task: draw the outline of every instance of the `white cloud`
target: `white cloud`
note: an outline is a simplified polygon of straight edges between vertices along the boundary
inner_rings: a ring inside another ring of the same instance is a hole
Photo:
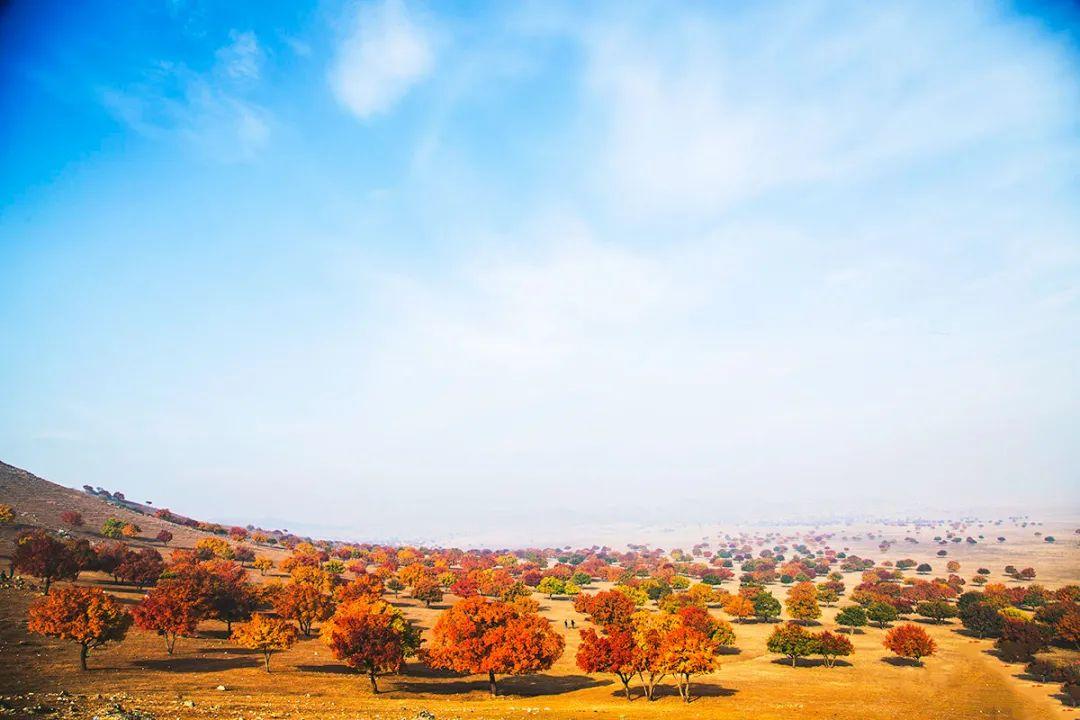
[[[1076,83],[1035,81],[1060,71],[1061,55],[993,17],[992,8],[957,3],[931,14],[919,3],[886,8],[873,4],[849,6],[842,12],[827,4],[805,2],[794,5],[725,9],[716,15],[688,13],[602,18],[577,31],[586,53],[586,99],[599,121],[598,143],[604,152],[596,164],[595,184],[629,212],[720,212],[767,192],[840,180],[849,183],[916,166],[991,143],[1062,128],[1078,98]]]
[[[162,140],[178,137],[183,138],[208,156],[223,162],[249,161],[258,155],[270,140],[273,117],[270,111],[249,98],[249,91],[259,82],[264,55],[255,33],[232,31],[231,42],[215,51],[215,65],[206,73],[198,73],[179,63],[161,62],[147,71],[142,82],[126,88],[107,88],[101,91],[101,102],[117,119],[145,137]]]
[[[233,41],[216,52],[218,70],[234,80],[249,81],[258,80],[260,76],[263,53],[254,32],[249,31],[241,33],[234,31],[229,34]]]
[[[409,90],[428,75],[434,67],[434,52],[429,31],[412,16],[401,0],[384,0],[376,3],[361,5],[357,10],[353,29],[341,43],[329,74],[329,81],[335,97],[357,117],[364,119],[387,112],[403,98]]]

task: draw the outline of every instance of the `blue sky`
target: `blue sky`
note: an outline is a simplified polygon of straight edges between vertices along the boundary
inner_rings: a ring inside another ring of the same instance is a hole
[[[199,515],[387,537],[454,539],[464,526],[531,537],[613,520],[723,519],[835,509],[892,512],[1077,506],[1080,460],[1080,72],[1075,17],[1066,6],[999,3],[505,3],[222,3],[173,1],[118,3],[11,2],[0,13],[0,391],[0,458],[67,485],[106,485]]]

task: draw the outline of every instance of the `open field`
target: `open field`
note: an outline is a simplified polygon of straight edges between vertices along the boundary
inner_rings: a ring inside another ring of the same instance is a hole
[[[973,638],[954,620],[941,626],[922,623],[939,645],[939,651],[921,667],[892,657],[880,644],[884,631],[869,626],[851,636],[856,653],[828,669],[815,659],[802,660],[797,668],[765,650],[771,622],[734,623],[737,643],[720,657],[720,671],[695,680],[693,704],[683,705],[669,680],[652,703],[639,697],[628,703],[611,675],[587,675],[574,666],[579,632],[564,626],[573,619],[579,629],[590,625],[568,599],[537,596],[541,613],[566,640],[566,650],[549,671],[500,679],[500,697],[489,697],[484,676],[463,677],[431,669],[412,659],[401,674],[381,678],[382,694],[373,695],[365,678],[333,659],[319,638],[304,638],[293,648],[274,656],[271,675],[263,672],[260,655],[228,641],[223,622],[203,620],[196,638],[180,638],[174,656],[167,656],[161,638],[133,628],[124,642],[90,654],[90,672],[77,673],[75,646],[25,632],[26,608],[37,594],[11,588],[0,590],[0,692],[18,707],[41,703],[86,718],[117,700],[125,707],[142,709],[157,718],[410,718],[425,709],[439,718],[590,717],[661,718],[689,717],[822,718],[1001,718],[1034,719],[1076,717],[1076,711],[1063,705],[1059,683],[1042,684],[996,656],[991,641]],[[998,580],[1005,564],[1036,567],[1039,581],[1052,588],[1080,579],[1080,551],[1071,526],[1060,524],[1021,528],[1007,522],[999,527],[967,527],[960,536],[986,534],[986,542],[950,544],[948,558],[960,561],[964,576],[985,565]],[[758,538],[775,531],[768,544],[787,538],[829,535],[831,547],[878,560],[907,558],[944,565],[930,539],[944,528],[848,527],[722,529],[697,541],[718,544],[716,533]],[[18,508],[18,525],[56,527],[62,510],[78,508],[87,518],[86,537],[107,518],[125,513],[94,498],[9,469],[0,479],[0,501]],[[457,600],[452,594],[429,609],[406,595],[387,598],[429,634],[438,614]],[[172,547],[189,549],[206,534],[133,513],[146,536],[155,534],[159,524],[177,532]],[[83,572],[78,583],[100,586],[132,606],[142,594],[97,572]],[[824,607],[819,626],[835,630],[836,607]],[[3,529],[1,555],[8,555],[17,527]],[[260,547],[259,552],[280,562],[286,551]],[[883,537],[897,542],[886,554],[877,549]],[[848,589],[859,582],[859,573],[844,573]],[[1033,533],[1055,534],[1059,541],[1049,545]],[[597,581],[586,592],[610,588],[612,583]],[[722,587],[735,593],[738,583],[730,580]],[[1009,539],[1000,545],[993,540],[999,533]],[[920,538],[919,544],[902,542],[908,536]],[[772,590],[781,598],[784,590],[778,583]]]

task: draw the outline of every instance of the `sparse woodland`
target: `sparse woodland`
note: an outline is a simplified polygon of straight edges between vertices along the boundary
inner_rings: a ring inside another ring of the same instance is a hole
[[[234,647],[260,654],[267,674],[290,672],[271,659],[290,653],[304,638],[317,638],[343,670],[366,678],[373,696],[383,693],[382,679],[426,672],[482,677],[491,696],[498,696],[502,678],[535,676],[551,669],[572,644],[571,662],[584,674],[614,681],[625,701],[663,702],[668,687],[684,703],[696,701],[702,680],[721,671],[726,659],[748,652],[774,657],[796,675],[816,666],[841,676],[856,664],[888,662],[932,675],[943,633],[961,633],[982,642],[1005,662],[1022,663],[1029,673],[1060,685],[1062,702],[1075,703],[1080,685],[1076,651],[1080,642],[1080,586],[1043,587],[1035,566],[994,569],[1008,580],[987,580],[992,571],[951,560],[917,564],[883,541],[881,560],[852,554],[833,536],[733,535],[686,549],[588,547],[577,549],[464,550],[319,541],[256,528],[218,527],[159,510],[155,519],[200,531],[190,547],[170,547],[172,531],[145,531],[128,518],[108,517],[94,533],[77,509],[61,513],[62,527],[18,527],[5,584],[41,595],[29,604],[26,631],[70,644],[72,669],[94,668],[94,653],[140,632],[158,637],[160,657],[175,657],[205,634],[208,621],[222,623]],[[560,624],[550,621],[541,603],[565,604],[573,613]],[[401,606],[435,612],[433,626],[423,629]],[[0,521],[10,530],[18,524],[19,508],[0,504]],[[956,529],[930,542],[947,549],[968,525],[957,522]],[[136,603],[114,601],[113,588],[130,587],[140,594]],[[764,624],[767,636],[750,647],[739,635]],[[878,638],[874,657],[852,642],[872,633]],[[89,581],[91,575],[109,578],[105,583]],[[809,673],[797,681],[816,682]]]

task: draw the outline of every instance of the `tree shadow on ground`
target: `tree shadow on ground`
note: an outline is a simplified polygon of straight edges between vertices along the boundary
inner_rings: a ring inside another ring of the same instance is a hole
[[[735,689],[723,687],[718,685],[704,684],[691,684],[691,704],[700,698],[711,697],[729,697],[735,695],[738,691]],[[681,700],[678,690],[674,685],[665,684],[660,685],[655,688],[654,696],[655,700],[672,697]]]
[[[782,666],[791,669],[811,667],[821,664],[821,661],[817,660],[813,660],[806,658],[798,658],[796,659],[794,668],[792,666],[791,658],[781,657],[772,660],[771,664]]]
[[[461,674],[453,671],[439,668],[434,668],[422,662],[418,662],[410,664],[406,664],[403,674],[411,677],[422,678],[444,679],[461,678]]]
[[[962,627],[958,627],[954,630],[957,634],[970,639],[983,640],[990,640],[993,638],[981,637],[976,633],[968,629],[961,626]]]
[[[341,674],[348,675],[350,674],[355,675],[359,674],[357,670],[342,664],[329,663],[316,665],[307,664],[303,665],[296,665],[295,669],[301,672],[314,673]]]
[[[563,694],[587,688],[611,685],[613,680],[600,681],[584,675],[558,676],[539,674],[513,677],[497,677],[499,696],[510,696],[531,697]],[[400,680],[395,683],[395,690],[412,693],[445,695],[462,694],[478,691],[488,693],[488,678],[475,677],[435,683]]]
[[[734,655],[738,655],[742,653],[742,651],[740,648],[733,646],[722,646],[717,652],[718,655],[730,656]]]
[[[170,657],[166,658],[134,661],[133,665],[143,669],[179,673],[217,672],[225,670],[260,666],[261,662],[255,659],[243,657],[231,658],[180,657]]]
[[[908,667],[921,668],[925,666],[922,663],[909,658],[895,657],[881,657],[881,662],[897,667]]]
[[[1076,694],[1071,695],[1067,692],[1063,690],[1050,696],[1068,707],[1075,707],[1080,704],[1080,697]]]
[[[223,628],[221,629],[200,629],[199,634],[201,637],[209,639],[228,640],[230,636],[229,632]]]
[[[256,655],[262,656],[261,650],[235,647],[224,647],[222,648],[202,648],[199,652],[206,654],[214,654],[237,655],[241,656]]]

